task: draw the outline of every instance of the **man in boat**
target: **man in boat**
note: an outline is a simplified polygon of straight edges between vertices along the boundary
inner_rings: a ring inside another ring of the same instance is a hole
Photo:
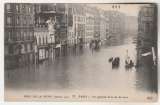
[[[127,52],[126,50],[127,54],[125,62],[125,67],[128,68],[132,68],[134,66],[134,62],[132,61],[128,55],[128,49]]]

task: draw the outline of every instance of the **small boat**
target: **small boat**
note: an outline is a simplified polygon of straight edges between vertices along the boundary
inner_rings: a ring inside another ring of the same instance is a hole
[[[133,61],[129,59],[130,60],[125,60],[125,67],[128,68],[132,68],[134,66],[134,62]]]

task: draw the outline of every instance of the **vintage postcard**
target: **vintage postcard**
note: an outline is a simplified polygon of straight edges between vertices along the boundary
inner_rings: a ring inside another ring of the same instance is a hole
[[[4,94],[5,101],[94,101],[117,102],[156,102],[158,98],[157,61],[157,27],[158,29],[157,20],[157,4],[153,3],[74,3],[14,3],[8,2],[4,4],[4,64],[4,80],[5,86],[4,90],[5,96]]]

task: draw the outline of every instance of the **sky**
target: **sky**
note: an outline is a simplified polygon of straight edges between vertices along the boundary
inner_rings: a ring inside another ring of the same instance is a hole
[[[88,5],[92,6],[105,10],[116,10],[124,13],[129,16],[138,16],[138,14],[140,7],[144,5],[145,4],[114,4],[115,7],[117,5],[118,8],[112,8],[113,4],[90,4]],[[120,5],[120,9],[119,7]]]

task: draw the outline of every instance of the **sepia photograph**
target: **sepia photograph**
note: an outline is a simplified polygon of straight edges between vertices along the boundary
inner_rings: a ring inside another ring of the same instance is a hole
[[[117,102],[157,102],[158,98],[158,56],[157,46],[158,38],[158,11],[156,3],[46,3],[14,3],[8,2],[4,4],[4,97],[5,101],[73,101],[80,102],[84,101]]]

